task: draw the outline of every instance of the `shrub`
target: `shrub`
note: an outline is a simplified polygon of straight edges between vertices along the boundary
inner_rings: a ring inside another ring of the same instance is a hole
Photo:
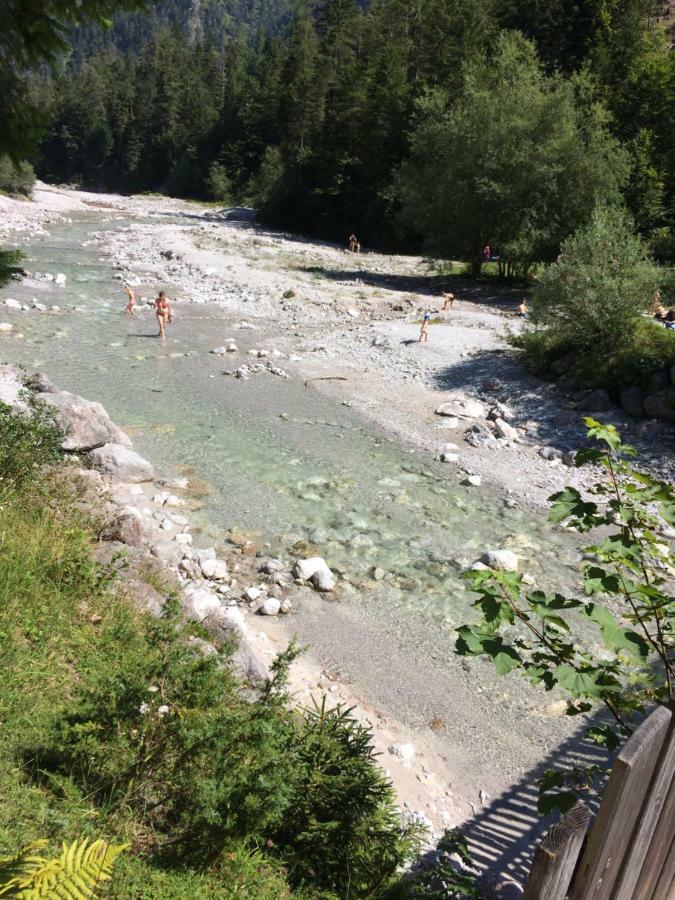
[[[513,572],[480,571],[465,574],[478,598],[474,604],[480,615],[479,623],[458,628],[457,654],[490,657],[499,676],[519,669],[529,680],[547,690],[562,691],[570,717],[581,714],[603,704],[609,723],[588,728],[586,738],[613,751],[633,732],[635,721],[655,703],[670,705],[675,697],[675,599],[671,591],[675,555],[659,534],[664,524],[675,525],[675,492],[672,487],[632,468],[627,459],[636,454],[632,447],[622,444],[616,428],[587,418],[588,434],[594,445],[576,454],[576,465],[598,465],[607,475],[590,489],[586,499],[572,486],[551,497],[551,521],[565,524],[581,533],[603,528],[599,543],[586,547],[583,587],[587,599],[528,589],[521,575]],[[547,772],[540,781],[540,811],[544,814],[553,809],[567,810],[576,802],[579,790],[590,790],[599,776],[608,774],[595,769]]]
[[[280,151],[277,147],[266,147],[260,166],[256,174],[250,179],[247,191],[247,198],[251,205],[258,208],[262,208],[271,201],[272,197],[284,174],[284,167]]]
[[[0,289],[13,279],[21,276],[22,272],[20,264],[24,257],[23,252],[16,250],[0,250]]]
[[[32,166],[26,162],[14,163],[8,156],[0,156],[0,193],[4,193],[12,196],[17,196],[30,197],[35,181],[35,175]]]
[[[19,486],[31,478],[35,477],[35,471],[45,464],[54,462],[61,457],[60,448],[61,436],[47,407],[36,403],[32,403],[32,415],[15,415],[9,406],[0,402],[0,490],[6,489],[11,485]]]
[[[206,190],[209,198],[227,205],[232,202],[232,182],[223,163],[217,161],[212,163],[209,168],[206,180]]]
[[[590,222],[564,242],[562,256],[558,264],[549,266],[542,274],[532,291],[532,322],[551,330],[558,341],[568,343],[575,351],[592,353],[595,359],[619,350],[631,340],[635,333],[642,313],[648,309],[660,279],[658,270],[651,261],[646,245],[634,232],[631,221],[624,212],[615,208],[597,207]]]

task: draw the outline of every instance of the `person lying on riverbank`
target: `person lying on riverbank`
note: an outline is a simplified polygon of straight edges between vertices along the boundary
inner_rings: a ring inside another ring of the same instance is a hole
[[[160,291],[155,303],[156,314],[159,326],[158,337],[163,338],[166,336],[165,331],[165,326],[173,321],[173,316],[170,302],[166,296],[164,291]]]

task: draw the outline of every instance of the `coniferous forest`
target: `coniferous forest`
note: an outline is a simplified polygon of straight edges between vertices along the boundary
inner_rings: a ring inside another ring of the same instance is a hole
[[[251,2],[219,0],[197,4],[172,0],[143,13],[119,13],[108,31],[90,25],[73,34],[73,50],[55,71],[36,73],[29,90],[46,124],[34,162],[40,177],[123,191],[163,191],[177,196],[256,205],[271,224],[340,240],[353,229],[367,246],[411,247],[463,259],[475,259],[486,238],[516,264],[556,258],[561,240],[587,221],[596,203],[624,202],[658,258],[672,259],[675,79],[667,6],[653,0],[413,0],[347,0]]]

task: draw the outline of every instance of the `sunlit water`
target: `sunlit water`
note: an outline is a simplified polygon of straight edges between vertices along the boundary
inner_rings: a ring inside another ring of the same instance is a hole
[[[24,339],[0,335],[0,359],[47,372],[61,387],[103,403],[114,420],[131,432],[136,449],[152,461],[161,475],[193,474],[213,487],[198,515],[206,534],[201,541],[221,540],[228,529],[241,531],[268,545],[270,553],[286,555],[297,540],[309,541],[347,581],[340,594],[343,602],[361,605],[368,616],[386,617],[388,625],[409,632],[412,612],[419,641],[429,649],[440,635],[449,640],[451,626],[463,620],[470,601],[460,577],[461,563],[475,561],[485,549],[510,543],[527,558],[527,568],[543,586],[568,582],[576,551],[566,536],[552,531],[543,515],[510,509],[491,490],[462,486],[454,467],[433,462],[427,454],[411,452],[389,440],[348,409],[305,386],[300,378],[287,380],[263,373],[243,382],[222,374],[242,362],[246,350],[260,342],[264,332],[238,330],[217,306],[180,304],[165,344],[155,338],[156,322],[149,308],[130,321],[121,314],[126,301],[120,281],[114,280],[114,260],[98,247],[84,244],[93,231],[123,228],[129,221],[98,212],[75,216],[73,223],[54,226],[49,237],[31,239],[24,247],[28,270],[66,274],[67,287],[16,285],[3,289],[0,296],[60,305],[60,313],[21,312],[0,307],[0,319],[14,322]],[[228,337],[236,337],[240,352],[235,361],[208,353]],[[370,577],[375,566],[388,574],[381,582]]]

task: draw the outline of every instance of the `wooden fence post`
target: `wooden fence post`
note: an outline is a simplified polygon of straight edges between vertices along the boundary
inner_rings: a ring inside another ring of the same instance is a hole
[[[553,825],[536,848],[532,866],[525,890],[523,900],[564,900],[571,882],[590,819],[590,811],[582,802],[578,802],[564,817],[561,821]]]
[[[615,887],[615,900],[653,900],[654,888],[664,867],[675,832],[675,730],[671,721],[670,734],[657,765],[653,781],[645,802],[641,819],[631,841],[631,845]]]
[[[572,888],[571,900],[615,900],[614,887],[642,810],[645,798],[651,784],[655,768],[669,729],[672,714],[664,707],[659,707],[648,717],[631,737],[620,753],[613,767],[603,800],[592,830]]]

